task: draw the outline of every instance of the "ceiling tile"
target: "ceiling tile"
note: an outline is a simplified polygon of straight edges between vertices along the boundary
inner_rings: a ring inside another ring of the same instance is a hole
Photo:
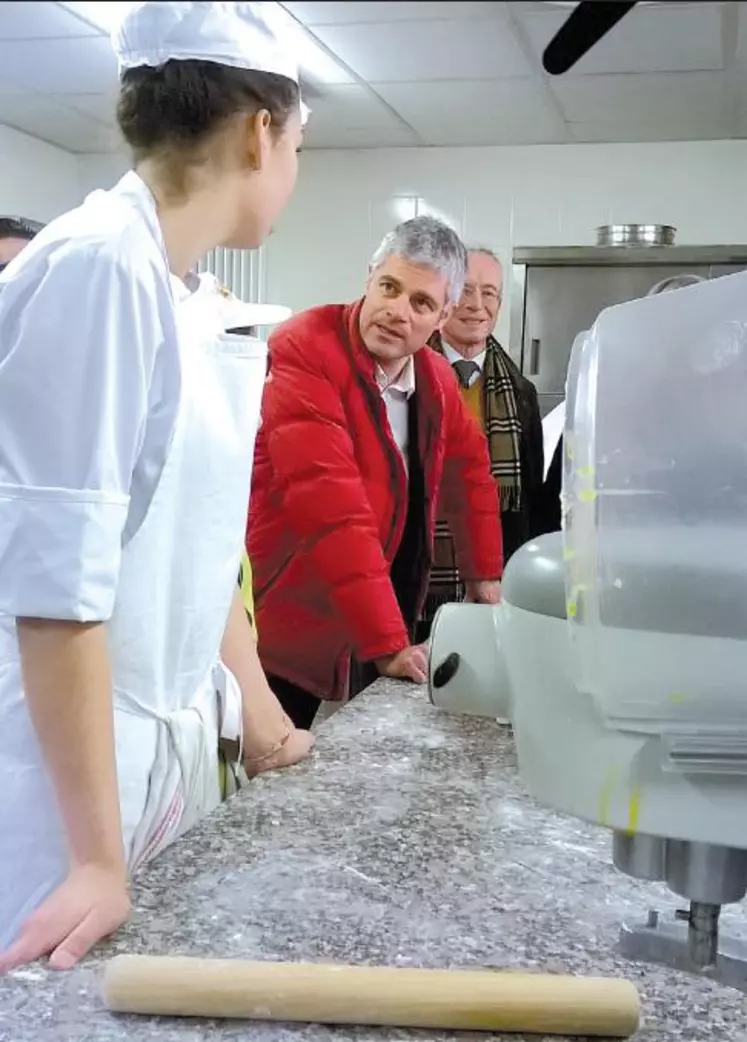
[[[345,0],[322,0],[322,2],[287,2],[282,5],[307,26],[355,24],[374,22],[418,20],[422,19],[443,20],[445,7],[449,13],[450,4],[443,2],[412,2],[408,0],[374,0],[370,2],[349,2]],[[459,15],[461,19],[495,16],[496,4],[490,0],[483,2],[468,2],[459,4]]]
[[[496,81],[445,82],[429,84],[427,92],[418,84],[374,84],[373,88],[414,128],[426,144],[447,146],[537,143],[552,143],[565,140],[564,126],[547,104],[541,85],[533,81],[511,79]]]
[[[389,128],[355,128],[344,132],[335,127],[321,128],[309,133],[308,140],[305,146],[311,151],[318,149],[369,149],[411,147],[418,144],[412,133],[399,124],[393,123]]]
[[[108,126],[116,126],[116,114],[117,96],[113,94],[72,94],[64,96],[64,104],[90,116]]]
[[[530,76],[531,70],[525,57],[502,18],[470,21],[452,20],[446,21],[386,22],[367,25],[364,33],[355,25],[315,27],[314,34],[360,76],[369,82],[402,82],[471,79],[494,79],[499,77]]]
[[[14,81],[5,79],[3,76],[0,76],[0,102],[3,98],[10,97],[15,97],[33,92]]]
[[[89,37],[85,38],[14,42],[0,42],[0,68],[3,76],[43,93],[53,94],[80,93],[103,93],[117,88],[117,64],[109,39],[105,37]]]
[[[355,85],[328,87],[322,95],[314,101],[308,127],[304,136],[305,148],[359,148],[416,145],[420,143],[417,137],[373,94],[363,86]]]
[[[0,122],[70,151],[79,153],[109,151],[121,143],[116,133],[105,128],[97,121],[52,99],[38,95],[0,100]]]
[[[126,0],[60,0],[60,6],[68,9],[79,16],[86,23],[92,26],[102,34],[109,35],[121,22],[124,16],[133,3]]]
[[[341,85],[327,88],[313,103],[307,134],[320,130],[327,131],[337,129],[344,133],[351,130],[378,129],[386,129],[395,126],[401,128],[402,124],[373,92],[360,85]]]
[[[565,76],[552,80],[551,85],[568,122],[604,122],[613,125],[622,121],[638,120],[644,123],[661,123],[669,119],[692,119],[720,121],[723,115],[724,77],[722,73],[710,72],[650,75],[618,75],[587,77],[579,76]]]
[[[96,29],[82,21],[73,14],[59,7],[57,3],[22,0],[18,2],[11,0],[8,2],[0,2],[0,41],[10,40],[57,38],[96,35]]]
[[[573,69],[575,75],[589,74],[703,70],[721,69],[723,64],[721,19],[723,7],[720,3],[698,4],[668,4],[657,7],[638,7],[633,10],[582,58]],[[525,13],[517,11],[537,55],[541,56],[545,48],[567,18],[568,12]]]

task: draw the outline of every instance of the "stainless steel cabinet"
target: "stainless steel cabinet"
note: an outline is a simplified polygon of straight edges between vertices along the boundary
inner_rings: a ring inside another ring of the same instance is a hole
[[[512,284],[512,352],[525,374],[536,384],[543,416],[563,399],[568,362],[572,345],[579,332],[589,329],[604,308],[646,295],[654,284],[664,279],[685,273],[710,278],[747,269],[747,247],[673,247],[661,249],[638,250],[571,248],[515,250]]]

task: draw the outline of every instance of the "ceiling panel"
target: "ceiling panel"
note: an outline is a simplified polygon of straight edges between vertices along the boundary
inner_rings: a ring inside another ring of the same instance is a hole
[[[420,143],[415,135],[370,91],[362,86],[337,86],[328,89],[314,102],[308,127],[305,133],[305,145],[310,148],[331,147],[370,147],[378,135],[382,142],[395,145],[403,144],[416,145]],[[365,144],[349,144],[354,140]]]
[[[587,77],[579,76],[560,77],[552,82],[552,87],[568,122],[595,122],[613,124],[637,120],[643,123],[659,122],[670,119],[719,121],[723,113],[724,78],[722,73],[702,72],[698,73],[647,75],[619,75]]]
[[[96,35],[97,30],[71,13],[62,9],[55,3],[46,3],[10,0],[10,2],[0,2],[0,40],[12,40],[69,37]]]
[[[118,26],[129,8],[134,4],[125,0],[59,0],[59,5],[72,11],[87,23],[95,27],[103,34],[109,34]]]
[[[747,135],[747,3],[669,3],[636,9],[566,77],[539,79],[537,58],[571,10],[540,2],[421,2],[386,0],[284,3],[356,75],[358,84],[344,70],[330,71],[334,63],[310,43],[304,63],[313,87],[308,92],[313,115],[306,139],[308,148],[368,148],[424,144],[450,146],[546,143],[567,140],[590,141],[679,140]],[[0,120],[72,150],[110,150],[120,143],[113,118],[118,74],[104,28],[127,7],[126,2],[72,2],[68,5],[89,16],[91,24],[52,1],[0,2]],[[510,27],[514,20],[526,28],[528,58]],[[730,57],[727,73],[721,72],[724,49]],[[382,101],[365,84],[373,84]],[[558,100],[554,106],[547,84]],[[308,33],[297,30],[308,44]]]
[[[110,151],[115,145],[117,140],[113,133],[95,120],[54,100],[40,96],[27,95],[19,98],[7,98],[0,100],[0,120],[8,125],[73,152],[89,152]]]
[[[354,128],[342,133],[338,127],[330,126],[325,128],[321,127],[308,131],[308,149],[367,149],[405,147],[412,147],[420,143],[409,131],[400,124],[394,123],[387,128]]]
[[[631,12],[574,67],[574,75],[668,71],[710,70],[723,68],[722,37],[722,3],[689,5],[667,4],[660,7],[638,7]],[[538,58],[568,16],[568,12],[529,13],[517,11]]]
[[[0,100],[6,97],[13,97],[30,93],[28,89],[22,86],[13,80],[8,80],[0,74]],[[2,122],[2,112],[0,109],[0,122]]]
[[[117,88],[117,64],[108,38],[102,37],[12,42],[0,42],[0,69],[3,75],[39,92],[51,94],[84,93],[103,93]]]
[[[565,140],[564,125],[547,105],[541,84],[530,81],[511,79],[491,82],[455,82],[430,84],[426,93],[418,84],[375,84],[374,89],[412,126],[428,145],[474,145],[540,143],[551,143]]]
[[[365,127],[374,129],[378,127],[387,127],[399,121],[373,91],[362,85],[339,85],[326,88],[313,102],[309,126],[327,126],[338,123],[343,128]]]
[[[477,79],[494,79],[500,77],[531,76],[531,67],[502,18],[484,20],[460,21],[385,22],[367,25],[364,33],[355,25],[315,27],[314,33],[360,76],[371,83]]]
[[[322,2],[286,2],[282,5],[307,26],[355,24],[374,22],[419,20],[424,19],[441,20],[453,14],[453,5],[447,2],[411,2],[407,0],[374,0],[370,2],[346,2],[342,0],[322,0]],[[482,2],[468,2],[464,1],[458,7],[460,18],[495,17],[496,3],[489,0]]]
[[[64,104],[94,118],[105,125],[116,126],[116,110],[117,98],[115,94],[72,94],[64,96]]]

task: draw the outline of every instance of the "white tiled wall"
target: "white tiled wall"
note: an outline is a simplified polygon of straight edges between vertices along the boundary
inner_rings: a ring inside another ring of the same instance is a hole
[[[265,298],[298,309],[320,302],[347,299],[360,293],[365,277],[367,261],[381,237],[397,222],[418,210],[443,216],[460,231],[467,242],[490,246],[509,262],[513,246],[594,244],[597,225],[613,222],[646,222],[675,224],[678,243],[747,243],[747,200],[743,197],[747,165],[747,141],[668,144],[551,146],[471,149],[401,149],[353,152],[310,152],[302,156],[302,174],[296,195],[267,247]],[[507,341],[508,311],[505,307],[498,333]]]
[[[262,298],[299,309],[318,303],[351,299],[362,290],[368,259],[382,236],[399,220],[420,211],[445,216],[469,241],[490,246],[509,261],[513,246],[593,244],[596,225],[612,222],[654,222],[675,224],[678,243],[747,243],[747,210],[743,188],[747,171],[747,141],[711,142],[551,146],[468,149],[408,149],[306,152],[302,157],[300,182],[295,196],[264,251]],[[81,190],[111,184],[124,166],[121,157],[92,156],[80,158]],[[508,307],[505,307],[498,335],[507,340]]]
[[[77,204],[81,195],[78,159],[71,154],[0,124],[0,214],[21,216],[36,220],[47,221]]]

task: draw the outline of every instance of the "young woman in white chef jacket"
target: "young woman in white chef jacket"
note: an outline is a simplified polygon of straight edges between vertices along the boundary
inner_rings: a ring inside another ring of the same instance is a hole
[[[263,348],[249,338],[219,336],[179,301],[178,285],[201,255],[217,245],[254,249],[264,240],[294,188],[302,129],[297,74],[283,41],[265,21],[258,4],[148,3],[133,6],[114,38],[123,80],[117,116],[136,166],[112,191],[95,193],[78,209],[53,222],[0,276],[0,973],[49,953],[52,967],[68,968],[128,917],[128,875],[219,802],[218,741],[241,745],[249,773],[290,764],[307,755],[312,739],[291,727],[264,680],[237,587],[264,364]]]

